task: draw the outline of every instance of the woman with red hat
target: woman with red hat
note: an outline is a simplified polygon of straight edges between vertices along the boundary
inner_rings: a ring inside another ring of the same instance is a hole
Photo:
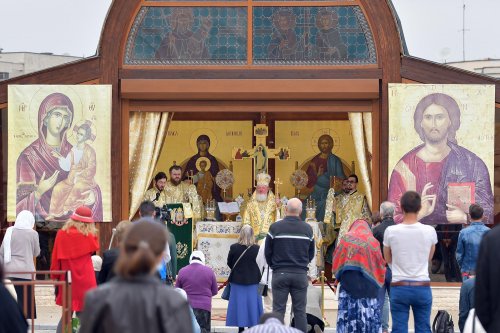
[[[58,232],[55,239],[52,256],[51,270],[59,271],[62,270],[71,272],[72,311],[76,311],[78,318],[84,307],[84,296],[87,291],[96,287],[95,275],[91,258],[92,254],[99,249],[98,241],[96,235],[97,231],[92,216],[92,210],[86,206],[82,206],[77,208],[70,218]],[[56,304],[62,305],[62,293],[58,292],[56,296]],[[64,281],[67,278],[63,275],[52,275],[53,279]],[[57,332],[61,332],[61,320],[57,328]]]

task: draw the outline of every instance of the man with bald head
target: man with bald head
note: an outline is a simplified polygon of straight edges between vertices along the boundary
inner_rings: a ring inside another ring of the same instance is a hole
[[[307,297],[308,279],[307,277],[308,265],[314,258],[315,254],[315,248],[313,232],[312,228],[300,218],[302,211],[302,202],[297,198],[293,198],[288,201],[286,208],[286,215],[284,219],[271,225],[266,237],[265,250],[266,261],[273,271],[272,281],[273,303],[273,312],[278,312],[283,320],[289,293],[292,299],[292,308],[294,315],[296,328],[307,333],[306,299]]]

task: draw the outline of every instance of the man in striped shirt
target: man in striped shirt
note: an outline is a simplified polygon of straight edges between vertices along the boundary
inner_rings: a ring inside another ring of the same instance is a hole
[[[283,320],[286,308],[286,302],[290,293],[292,300],[292,308],[294,315],[296,327],[303,332],[307,332],[307,319],[305,309],[306,309],[308,280],[307,275],[308,265],[315,255],[315,246],[312,228],[306,222],[302,221],[300,217],[302,210],[302,203],[298,198],[293,198],[288,201],[286,208],[286,217],[282,220],[272,224],[266,237],[265,250],[266,261],[273,271],[272,281],[273,303],[273,311],[278,312]]]

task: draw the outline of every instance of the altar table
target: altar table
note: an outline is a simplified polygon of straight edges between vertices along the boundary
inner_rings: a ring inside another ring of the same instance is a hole
[[[224,281],[229,277],[230,270],[227,264],[227,257],[231,245],[237,242],[242,224],[241,222],[211,222],[201,221],[196,223],[195,234],[196,244],[196,248],[204,253],[206,261],[206,265],[212,268],[218,281]],[[318,222],[308,222],[312,227],[316,245],[315,253],[315,257],[309,266],[309,276],[316,278],[319,276],[318,266],[322,268],[323,264],[322,237],[319,227]]]
[[[229,276],[230,270],[226,263],[229,250],[231,245],[237,242],[242,224],[241,222],[212,222],[200,221],[196,223],[195,232],[195,236],[197,243],[196,248],[204,253],[206,261],[206,265],[212,268],[216,276],[218,281],[226,280]]]

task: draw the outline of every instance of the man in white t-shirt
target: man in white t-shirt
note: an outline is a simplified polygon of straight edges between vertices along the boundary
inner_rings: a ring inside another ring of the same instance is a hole
[[[434,228],[420,223],[416,218],[421,207],[421,196],[416,192],[408,191],[401,198],[401,207],[404,215],[402,223],[387,228],[384,234],[384,257],[392,269],[392,277],[390,299],[391,310],[393,325],[392,333],[408,332],[409,309],[412,308],[415,325],[415,332],[426,333],[431,333],[430,320],[432,301],[432,293],[430,287],[430,280],[428,272],[428,265],[434,253],[437,240],[437,235]]]

